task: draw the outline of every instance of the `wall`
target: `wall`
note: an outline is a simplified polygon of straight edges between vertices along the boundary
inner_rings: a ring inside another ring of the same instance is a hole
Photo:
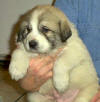
[[[20,16],[30,9],[34,7],[35,5],[40,4],[48,4],[52,3],[52,0],[0,0],[0,55],[5,55],[9,54],[10,50],[9,42],[13,26],[15,24],[19,17]]]

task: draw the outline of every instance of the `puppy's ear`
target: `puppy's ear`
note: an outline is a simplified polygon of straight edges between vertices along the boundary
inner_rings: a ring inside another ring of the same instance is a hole
[[[23,41],[24,37],[23,34],[24,36],[23,31],[24,33],[23,29],[19,29],[19,31],[17,33],[17,42],[19,42]]]
[[[72,33],[70,28],[67,22],[65,21],[66,22],[61,22],[59,23],[60,27],[60,37],[62,42],[66,42],[66,41],[70,36],[71,38]]]
[[[21,24],[23,25],[21,25],[17,34],[17,42],[20,42],[24,40],[31,31],[32,29],[32,28],[29,23],[28,25],[25,21],[24,23]]]

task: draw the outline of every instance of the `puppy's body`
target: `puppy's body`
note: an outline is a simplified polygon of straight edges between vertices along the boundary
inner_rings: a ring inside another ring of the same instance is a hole
[[[21,27],[25,30],[20,31],[17,39],[19,48],[14,51],[12,55],[12,58],[9,70],[11,75],[13,79],[17,80],[23,78],[27,72],[27,69],[29,65],[30,58],[31,58],[38,55],[39,53],[44,54],[50,55],[51,54],[58,50],[59,48],[64,47],[64,48],[61,53],[58,57],[55,63],[53,70],[53,79],[49,79],[40,89],[39,92],[36,92],[29,94],[29,102],[56,102],[56,100],[50,100],[44,96],[42,95],[46,95],[48,94],[52,95],[52,91],[53,91],[55,87],[59,93],[63,93],[68,91],[66,90],[75,89],[79,89],[80,91],[77,97],[74,102],[90,102],[91,98],[94,96],[97,91],[99,86],[98,84],[98,80],[97,75],[96,73],[89,54],[86,48],[83,43],[79,37],[76,29],[72,23],[68,20],[62,12],[55,8],[51,6],[38,6],[30,12],[30,16],[28,19],[30,20],[25,20]]]

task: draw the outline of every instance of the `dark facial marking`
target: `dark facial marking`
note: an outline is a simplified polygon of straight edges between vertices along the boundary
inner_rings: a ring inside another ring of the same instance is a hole
[[[31,25],[27,25],[23,27],[19,30],[18,35],[17,42],[19,42],[23,41],[32,30],[32,29]]]
[[[57,43],[57,39],[58,40],[56,32],[55,32],[51,30],[51,31],[46,34],[44,34],[45,37],[51,45],[51,48],[55,48]],[[48,33],[49,33],[49,34],[48,35]]]
[[[45,34],[49,32],[50,30],[48,27],[44,26],[41,27],[41,32]]]
[[[53,44],[54,40],[54,35],[52,35],[48,36],[48,33],[53,33],[52,29],[51,31],[47,26],[42,25],[40,29],[40,31],[46,38],[50,43],[52,42]]]

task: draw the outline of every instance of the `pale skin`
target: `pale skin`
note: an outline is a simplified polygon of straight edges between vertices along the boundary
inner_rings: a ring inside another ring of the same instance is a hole
[[[52,70],[54,62],[55,61],[51,58],[53,57],[47,56],[43,58],[40,58],[39,56],[31,60],[30,65],[28,69],[27,74],[24,78],[19,81],[20,84],[22,88],[23,88],[28,91],[34,91],[32,92],[37,91],[38,91],[41,85],[47,81],[48,79],[52,77]]]

